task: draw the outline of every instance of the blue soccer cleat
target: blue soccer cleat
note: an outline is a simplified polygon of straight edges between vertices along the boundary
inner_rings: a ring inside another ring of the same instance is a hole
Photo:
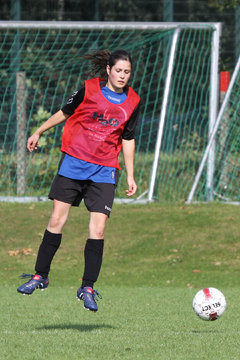
[[[26,274],[22,274],[21,277],[22,278],[32,277],[31,278],[30,280],[19,287],[18,287],[17,291],[20,293],[30,295],[34,292],[34,290],[39,288],[42,291],[48,287],[49,283],[49,278],[45,278],[45,280],[42,276],[35,274],[37,275]]]
[[[102,299],[101,295],[95,290],[94,290],[90,287],[83,287],[85,288],[80,287],[77,292],[77,298],[79,301],[82,300],[84,301],[84,307],[89,310],[94,312],[98,311],[98,307],[96,301],[94,300],[99,300],[95,297],[97,296],[100,299]]]

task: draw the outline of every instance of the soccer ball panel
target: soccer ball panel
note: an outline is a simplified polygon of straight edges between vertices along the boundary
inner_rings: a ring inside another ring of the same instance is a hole
[[[215,288],[205,288],[201,290],[195,295],[195,296],[193,300],[193,309],[197,316],[199,316],[201,319],[209,321],[213,321],[221,317],[224,312],[226,308],[226,301],[225,297],[222,292]]]

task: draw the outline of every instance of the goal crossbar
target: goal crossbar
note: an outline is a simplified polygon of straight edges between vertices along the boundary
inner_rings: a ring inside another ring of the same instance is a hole
[[[202,23],[194,22],[185,23],[183,22],[107,22],[109,21],[103,22],[99,21],[93,22],[83,21],[79,22],[55,21],[33,21],[0,21],[0,28],[13,28],[41,29],[45,28],[50,29],[94,29],[127,30],[135,29],[148,30],[165,29],[186,28],[201,29],[208,28],[212,28],[216,29],[221,27],[221,23],[217,22],[200,22]]]

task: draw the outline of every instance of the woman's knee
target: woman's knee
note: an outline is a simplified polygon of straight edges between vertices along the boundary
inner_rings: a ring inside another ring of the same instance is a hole
[[[68,204],[65,205],[58,202],[54,202],[53,210],[50,218],[48,226],[48,230],[52,232],[58,232],[58,233],[62,231],[62,229],[66,222],[68,217],[70,206],[68,206]]]
[[[94,224],[90,222],[89,230],[90,236],[90,238],[95,239],[103,239],[104,237],[105,223],[102,223]]]
[[[58,229],[62,229],[66,221],[64,217],[59,215],[60,214],[52,214],[50,218],[48,226],[53,229],[58,228]]]
[[[104,237],[105,226],[107,218],[108,217],[103,214],[96,215],[92,214],[91,215],[91,220],[90,218],[89,228],[90,238],[97,239],[103,239]]]

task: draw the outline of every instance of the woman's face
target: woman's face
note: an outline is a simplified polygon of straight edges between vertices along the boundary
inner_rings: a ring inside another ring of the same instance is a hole
[[[124,87],[125,87],[130,77],[131,73],[131,64],[129,61],[125,60],[118,60],[114,66],[110,69],[110,67],[108,64],[106,69],[107,71],[108,77],[108,81],[106,85],[113,91],[118,92],[122,92]]]

